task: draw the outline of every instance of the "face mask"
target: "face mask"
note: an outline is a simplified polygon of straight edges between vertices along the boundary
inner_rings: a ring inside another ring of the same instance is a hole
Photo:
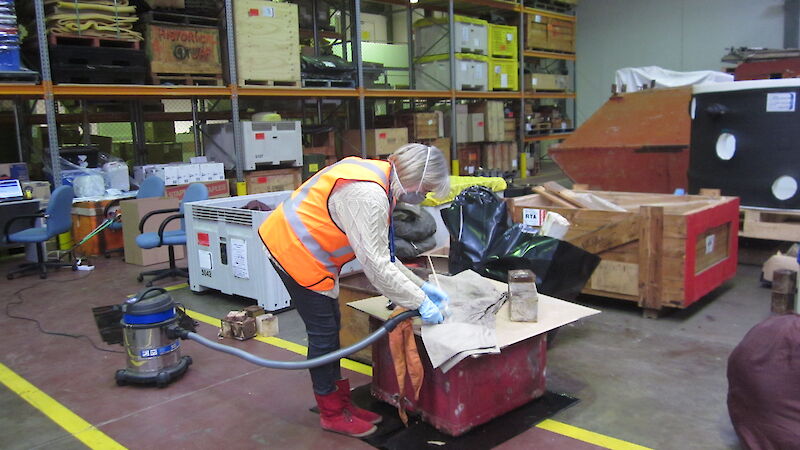
[[[425,164],[423,170],[422,176],[420,179],[420,186],[418,187],[416,192],[407,192],[400,181],[399,177],[397,175],[396,171],[394,171],[395,177],[399,185],[403,192],[397,199],[398,202],[402,202],[412,204],[419,204],[423,202],[426,197],[426,193],[420,192],[421,186],[425,176],[430,155],[431,148],[428,147]]]

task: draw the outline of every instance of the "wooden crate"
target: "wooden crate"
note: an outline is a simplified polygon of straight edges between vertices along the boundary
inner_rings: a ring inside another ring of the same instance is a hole
[[[525,47],[528,49],[537,49],[573,53],[575,52],[575,23],[536,14],[527,14]]]
[[[113,200],[99,200],[97,201],[87,201],[74,203],[72,209],[72,238],[74,243],[78,242],[86,236],[102,223],[106,219],[103,215],[105,207]],[[103,254],[104,250],[105,251],[123,248],[123,237],[122,230],[118,230],[106,229],[76,249],[76,254],[83,256],[95,256]]]
[[[793,242],[800,242],[800,210],[786,210],[764,209],[745,207],[741,207],[741,219],[740,236],[744,237],[777,240]]]
[[[298,18],[298,5],[289,3],[277,3],[261,0],[237,0],[234,4],[234,27],[236,46],[238,85],[242,86],[249,85],[289,86],[300,87],[300,52]]]
[[[154,22],[144,24],[145,44],[145,50],[149,64],[151,77],[156,85],[162,82],[173,82],[177,79],[194,76],[199,79],[210,78],[215,80],[222,77],[223,70],[221,60],[219,31],[217,27]]]
[[[521,223],[551,211],[561,214],[572,224],[565,240],[599,256],[603,259],[584,289],[584,293],[638,302],[648,315],[665,307],[686,308],[736,274],[739,203],[736,197],[690,196],[592,191],[574,191],[592,193],[625,208],[624,212],[559,207],[538,194],[508,199],[509,212],[514,222]]]
[[[435,139],[439,137],[439,117],[436,112],[427,113],[421,112],[419,113],[412,113],[399,115],[395,121],[395,125],[399,127],[404,127],[408,128],[408,134],[409,138],[414,140],[431,139]]]

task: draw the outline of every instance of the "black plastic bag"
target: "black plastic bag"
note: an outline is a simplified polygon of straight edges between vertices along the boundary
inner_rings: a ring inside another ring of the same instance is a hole
[[[450,235],[449,272],[454,275],[470,268],[480,273],[491,245],[499,239],[510,226],[505,203],[493,192],[489,188],[482,186],[472,186],[465,189],[455,197],[450,207],[441,210],[441,215]]]
[[[599,257],[569,243],[548,236],[538,236],[525,232],[521,224],[516,224],[494,243],[489,251],[481,275],[507,283],[507,271],[515,269],[530,269],[536,274],[538,291],[546,295],[570,301],[575,299],[591,276],[600,261]]]
[[[466,189],[454,199],[453,204],[440,212],[450,234],[449,272],[455,274],[471,269],[484,276],[506,283],[508,269],[530,269],[537,275],[537,289],[544,294],[567,300],[575,299],[599,263],[600,258],[573,245],[554,238],[526,233],[521,225],[510,226],[505,203],[486,187],[474,186]]]

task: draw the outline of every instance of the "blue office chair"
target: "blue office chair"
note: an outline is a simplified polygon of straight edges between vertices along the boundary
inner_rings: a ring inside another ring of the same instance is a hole
[[[152,211],[143,216],[139,224],[141,234],[136,237],[136,243],[140,248],[149,249],[167,245],[169,253],[169,268],[142,272],[136,278],[141,283],[146,275],[154,277],[145,284],[149,287],[156,281],[169,277],[188,277],[188,269],[176,267],[174,245],[186,245],[186,236],[184,219],[184,203],[199,201],[208,199],[208,190],[204,184],[194,183],[189,185],[180,204],[179,208]],[[156,214],[177,213],[167,217],[162,221],[157,232],[143,233],[144,226],[148,219]],[[165,231],[166,226],[175,219],[180,219],[180,230]]]
[[[76,271],[76,265],[72,263],[63,263],[57,260],[49,262],[44,254],[41,244],[58,235],[70,231],[72,227],[72,201],[74,197],[74,192],[72,186],[60,186],[53,191],[46,209],[35,215],[27,215],[15,217],[6,223],[4,231],[7,242],[20,243],[34,243],[37,250],[37,262],[24,264],[7,274],[8,280],[13,279],[15,275],[38,270],[41,279],[47,278],[47,268],[70,267]],[[18,220],[27,219],[33,224],[37,218],[45,218],[45,226],[41,227],[34,226],[14,233],[9,233],[11,224]]]
[[[135,199],[150,198],[157,198],[164,197],[165,193],[165,184],[162,178],[151,176],[145,179],[140,186]],[[119,199],[111,202],[105,207],[103,214],[103,218],[109,218],[109,213],[112,208],[118,206],[121,200]],[[122,221],[118,220],[108,226],[108,230],[122,230],[123,226]],[[123,248],[118,249],[104,250],[104,257],[109,258],[113,252],[123,252]],[[102,232],[99,238],[103,238]],[[105,241],[102,248],[105,248]]]

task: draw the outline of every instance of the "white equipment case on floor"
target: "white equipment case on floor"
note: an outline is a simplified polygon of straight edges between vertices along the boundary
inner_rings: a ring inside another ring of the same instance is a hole
[[[290,306],[290,297],[282,281],[268,259],[268,253],[258,234],[258,228],[272,212],[241,209],[250,201],[257,200],[274,209],[290,195],[291,190],[267,193],[215,199],[185,204],[185,215],[187,238],[187,254],[189,269],[189,284],[192,291],[199,292],[211,288],[226,294],[237,295],[253,299],[267,311],[276,311]]]

